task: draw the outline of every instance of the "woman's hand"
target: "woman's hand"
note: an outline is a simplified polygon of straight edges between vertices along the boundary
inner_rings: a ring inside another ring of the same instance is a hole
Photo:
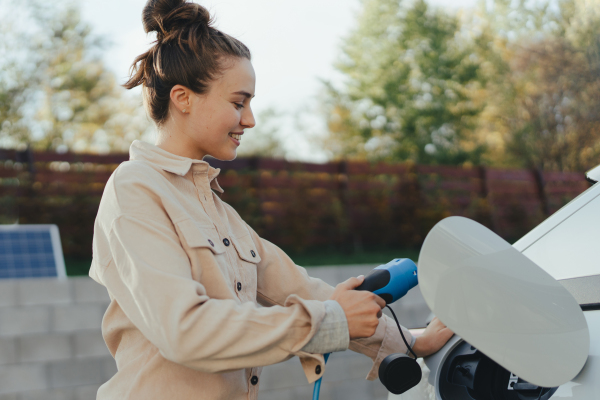
[[[454,333],[449,329],[436,317],[435,317],[426,328],[422,335],[416,338],[413,350],[417,356],[424,357],[432,354],[440,350],[453,335]]]
[[[330,299],[338,302],[344,311],[347,319],[350,339],[355,339],[364,338],[372,336],[375,332],[382,314],[381,310],[385,305],[385,301],[378,296],[368,291],[355,291],[354,289],[364,282],[364,275],[357,278],[351,278],[337,285]]]

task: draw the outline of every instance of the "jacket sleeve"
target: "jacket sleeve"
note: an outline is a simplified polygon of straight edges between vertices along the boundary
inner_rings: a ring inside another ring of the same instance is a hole
[[[283,304],[289,294],[294,294],[303,299],[324,301],[328,299],[335,289],[320,279],[309,277],[305,269],[295,264],[280,248],[268,241],[261,238],[248,226],[261,257],[261,261],[258,266],[258,298],[264,306]],[[395,322],[390,318],[384,315],[380,321],[375,333],[372,337],[350,341],[349,349],[369,356],[373,361],[373,365],[366,378],[372,381],[378,377],[378,369],[381,362],[387,355],[394,353],[406,353],[407,349],[403,342]],[[315,373],[317,363],[321,365],[320,369],[324,368],[323,361],[312,358],[301,358],[303,367],[309,381],[319,378]],[[407,329],[402,328],[408,343],[414,342],[411,334]]]
[[[188,367],[211,373],[273,364],[283,361],[296,354],[315,358],[317,363],[322,357],[300,351],[314,335],[326,312],[322,302],[293,296],[283,300],[279,306],[261,308],[250,302],[241,304],[233,299],[210,298],[202,284],[192,278],[190,261],[179,240],[177,225],[173,225],[165,215],[143,215],[120,215],[112,221],[106,236],[112,259],[100,274],[96,274],[132,322],[152,344],[156,346],[165,358]],[[209,249],[197,249],[210,253],[201,258],[207,262],[216,262]]]

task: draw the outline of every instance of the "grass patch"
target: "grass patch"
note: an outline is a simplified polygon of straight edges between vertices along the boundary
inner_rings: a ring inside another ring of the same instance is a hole
[[[408,258],[417,263],[419,251],[415,249],[409,249],[389,250],[368,250],[346,254],[332,251],[309,251],[302,253],[287,253],[296,264],[304,267],[315,266],[340,265],[369,264],[383,264],[388,262],[395,258]],[[91,263],[91,259],[81,259],[65,258],[65,263],[68,276],[75,276],[88,275]]]
[[[88,275],[90,267],[92,260],[91,258],[87,259],[71,258],[65,258],[65,264],[67,276],[77,276]]]

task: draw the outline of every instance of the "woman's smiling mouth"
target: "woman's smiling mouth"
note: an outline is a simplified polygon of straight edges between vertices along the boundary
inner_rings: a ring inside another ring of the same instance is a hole
[[[237,146],[241,145],[240,144],[241,137],[243,133],[243,132],[241,133],[230,133],[228,134],[229,136],[236,145]]]

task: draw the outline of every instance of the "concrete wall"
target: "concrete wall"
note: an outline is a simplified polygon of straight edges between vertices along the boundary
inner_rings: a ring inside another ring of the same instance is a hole
[[[108,352],[100,331],[101,320],[109,301],[105,289],[90,279],[84,277],[65,280],[43,279],[0,280],[0,400],[93,400],[98,387],[115,373],[116,369],[114,361]]]
[[[109,300],[105,289],[87,277],[78,277],[65,280],[45,279],[0,280],[0,400],[94,400],[97,388],[116,372],[115,364],[106,347],[100,332],[100,324]],[[364,379],[372,364],[367,357],[349,351],[333,354],[328,364],[321,392],[321,399],[343,399],[348,400],[387,399],[387,393],[379,381],[369,382]],[[259,399],[264,400],[311,399],[312,385],[307,384],[298,359],[291,359],[286,362],[265,368],[261,377]],[[402,324],[409,327],[421,326],[429,312],[418,290],[414,288],[407,296],[395,304],[394,308]],[[333,285],[350,277],[369,272],[374,266],[357,266],[309,268],[309,274],[320,278]]]

